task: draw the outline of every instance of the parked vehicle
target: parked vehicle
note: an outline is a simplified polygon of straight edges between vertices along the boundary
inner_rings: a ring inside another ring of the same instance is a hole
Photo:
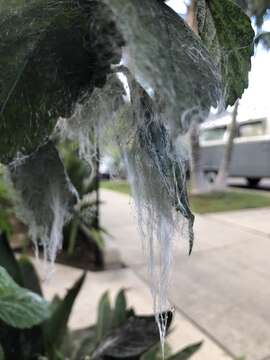
[[[250,119],[246,119],[240,118],[237,122],[236,136],[234,140],[234,145],[229,175],[232,177],[242,177],[246,178],[250,186],[256,186],[262,178],[270,177],[270,116],[263,116]],[[201,125],[200,142],[202,150],[202,160],[204,171],[210,182],[213,182],[219,168],[229,134],[229,125],[232,119],[230,114],[219,119],[212,121],[208,121]]]

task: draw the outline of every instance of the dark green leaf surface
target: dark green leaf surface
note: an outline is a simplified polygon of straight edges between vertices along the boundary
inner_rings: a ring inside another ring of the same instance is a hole
[[[18,262],[21,272],[23,280],[23,286],[33,292],[41,296],[42,296],[42,290],[41,288],[39,279],[34,266],[31,262],[27,257],[23,257],[18,260]]]
[[[125,290],[120,290],[116,298],[114,311],[113,316],[113,327],[118,327],[124,324],[127,319],[127,303],[125,294]]]
[[[4,352],[2,347],[0,343],[0,360],[5,360]]]
[[[0,26],[0,122],[1,142],[0,147],[1,161],[8,162],[19,152],[26,153],[32,152],[38,145],[42,144],[51,133],[56,121],[59,116],[67,117],[72,113],[74,105],[85,92],[91,92],[95,86],[101,86],[105,83],[106,75],[110,70],[111,63],[117,63],[120,59],[119,43],[122,44],[108,14],[98,2],[87,2],[48,0],[31,0],[29,1],[13,2],[0,10],[1,21]]]
[[[108,292],[105,292],[101,298],[99,303],[98,310],[98,316],[96,326],[96,338],[97,342],[100,342],[110,331],[112,327],[112,318],[113,314],[110,303],[109,296]]]
[[[4,268],[0,267],[0,319],[9,325],[20,329],[29,328],[40,323],[50,316],[49,307],[46,301],[36,294],[18,286],[9,275]]]
[[[93,355],[93,359],[101,359],[105,358],[116,359],[135,359],[139,357],[153,346],[158,343],[160,339],[157,325],[154,316],[149,316],[147,317],[137,317],[129,318],[125,324],[119,328],[115,330],[101,342]],[[169,327],[171,322],[171,313],[169,313],[167,326]]]
[[[74,303],[79,292],[82,286],[85,279],[86,274],[83,274],[69,291],[63,300],[59,301],[59,299],[55,300],[53,307],[53,311],[51,316],[46,322],[43,327],[43,329],[46,345],[48,352],[52,358],[55,354],[56,349],[58,349],[64,336],[65,336],[67,329],[67,325]]]
[[[251,67],[251,57],[253,54],[253,46],[254,32],[252,28],[250,19],[245,14],[232,0],[198,0],[198,28],[199,34],[206,46],[209,50],[221,74],[224,97],[225,105],[233,105],[247,87],[248,85],[248,73]]]
[[[1,266],[6,270],[16,283],[22,286],[23,286],[23,281],[21,271],[13,252],[9,244],[7,237],[4,233],[0,234],[0,266]]]

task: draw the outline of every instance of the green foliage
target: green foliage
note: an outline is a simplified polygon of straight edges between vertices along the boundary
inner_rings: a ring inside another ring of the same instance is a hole
[[[2,346],[0,344],[0,360],[5,360],[5,358]]]
[[[127,303],[126,299],[125,292],[124,290],[121,290],[117,295],[115,302],[115,306],[114,311],[112,322],[113,327],[117,328],[124,324],[127,319]]]
[[[63,173],[55,179],[51,179],[56,172],[62,170],[57,152],[52,144],[59,134],[53,131],[58,117],[70,118],[76,109],[89,105],[91,113],[97,115],[89,119],[88,132],[94,128],[93,137],[99,132],[97,123],[102,121],[103,107],[113,116],[120,111],[127,129],[131,129],[131,138],[121,129],[116,135],[119,124],[114,125],[110,135],[116,143],[124,135],[122,152],[126,152],[130,166],[139,169],[139,162],[132,163],[132,159],[141,157],[141,191],[143,182],[146,190],[140,193],[146,202],[153,203],[157,192],[151,192],[153,181],[162,191],[163,199],[170,204],[170,210],[178,210],[189,220],[190,252],[192,248],[194,218],[189,208],[185,188],[185,167],[174,154],[175,134],[186,132],[192,120],[205,118],[212,106],[216,107],[224,95],[226,105],[231,104],[240,96],[247,85],[248,73],[252,51],[253,33],[249,19],[230,0],[200,0],[198,19],[201,39],[195,35],[183,20],[162,1],[145,0],[142,7],[139,1],[127,0],[77,1],[40,0],[16,1],[2,0],[0,31],[0,66],[1,79],[0,94],[0,130],[2,138],[0,145],[0,161],[10,164],[17,154],[28,155],[9,165],[12,181],[24,204],[24,221],[31,226],[30,233],[40,238],[49,259],[54,261],[58,244],[54,244],[51,236],[55,218],[55,197],[62,211],[56,231],[60,235],[64,223],[69,219],[75,199],[71,192],[65,194],[61,190],[67,190],[67,186],[60,186]],[[119,64],[122,56],[127,58],[126,64],[119,71],[128,75],[131,97],[130,107],[123,104],[123,85],[117,78],[119,92],[109,85],[115,65]],[[89,224],[82,223],[80,214],[77,214],[71,227],[69,252],[72,253],[78,231],[94,238],[98,246],[102,247],[101,233],[89,232]],[[95,102],[96,97],[102,98],[106,92],[108,102]],[[83,134],[83,125],[79,122],[77,132]],[[56,160],[48,165],[49,155]],[[153,170],[147,177],[150,162]],[[40,177],[40,172],[51,176]],[[143,122],[146,132],[141,131]],[[94,230],[100,230],[97,223]],[[149,88],[154,95],[149,96]],[[156,116],[160,121],[152,121]],[[67,195],[71,199],[65,201]],[[64,181],[68,185],[66,177]]]
[[[65,168],[70,179],[72,183],[75,187],[81,197],[91,192],[94,188],[93,183],[93,179],[91,182],[91,170],[88,164],[84,161],[78,157],[78,145],[71,142],[64,142],[59,148],[61,157],[62,157]]]
[[[257,37],[256,35],[255,42],[258,45],[260,43],[262,44],[264,48],[269,49],[270,49],[270,32],[264,32],[260,33]]]
[[[17,262],[19,266],[24,287],[37,294],[41,296],[42,296],[42,291],[39,280],[38,276],[32,263],[26,256],[25,256],[18,259]]]
[[[252,192],[246,191],[226,191],[222,192],[215,192],[206,194],[196,195],[191,195],[190,198],[191,206],[194,212],[203,214],[204,213],[219,212],[226,211],[239,210],[244,209],[266,207],[270,206],[270,198],[266,196]]]
[[[130,195],[131,195],[131,190],[130,186],[127,181],[123,180],[120,181],[116,180],[112,180],[106,181],[108,180],[103,180],[101,183],[101,188],[104,189],[114,191],[125,194]]]
[[[3,267],[0,267],[0,319],[9,325],[21,329],[30,328],[44,321],[50,314],[47,302],[38,295],[18,286]]]
[[[19,264],[16,259],[8,241],[8,239],[5,233],[0,231],[0,266],[2,266],[6,270],[16,283],[22,286],[27,288],[23,282],[21,270]]]
[[[105,83],[111,64],[117,64],[121,57],[121,47],[124,43],[123,36],[128,44],[133,58],[135,69],[153,88],[159,92],[169,107],[179,115],[196,104],[203,110],[207,110],[218,102],[219,90],[218,74],[215,74],[211,57],[215,59],[222,73],[223,88],[226,84],[226,102],[231,105],[242,93],[247,84],[247,73],[249,69],[253,34],[249,21],[230,0],[221,1],[215,0],[209,1],[202,6],[207,8],[206,17],[203,10],[198,18],[202,19],[201,34],[203,41],[209,47],[210,55],[199,40],[178,16],[162,2],[154,0],[147,0],[143,7],[132,1],[112,0],[101,3],[96,2],[58,1],[14,1],[2,0],[1,9],[0,40],[0,51],[2,55],[0,61],[1,82],[0,101],[0,129],[2,136],[0,148],[2,162],[9,162],[18,152],[29,153],[43,143],[50,135],[59,116],[68,117],[72,113],[75,103],[83,99],[82,94],[91,94],[95,86],[102,87]],[[171,81],[170,63],[176,81]],[[194,47],[196,51],[196,57],[187,50]],[[170,43],[170,51],[166,50]]]
[[[5,174],[4,168],[3,168],[0,163],[0,231],[6,232],[9,234],[13,233],[12,232],[12,227],[10,221],[10,216],[12,212],[12,204],[10,190],[6,184],[6,181],[4,180]]]
[[[99,203],[96,198],[99,187],[97,183],[97,174],[92,176],[89,165],[83,160],[79,158],[77,152],[78,152],[77,145],[73,143],[67,142],[62,146],[60,146],[60,152],[68,175],[72,183],[80,195],[80,199],[76,207],[74,215],[71,221],[67,225],[64,230],[64,249],[67,249],[68,255],[72,256],[76,250],[76,246],[79,241],[85,242],[86,241],[94,241],[101,252],[104,248],[102,233],[106,231],[99,226],[98,211]],[[96,172],[96,168],[91,170]]]
[[[154,316],[136,316],[133,309],[128,309],[125,291],[121,289],[116,296],[114,305],[111,305],[108,292],[104,293],[99,302],[97,320],[95,325],[86,329],[77,330],[72,332],[68,331],[67,323],[75,300],[83,284],[86,275],[81,276],[62,300],[57,297],[49,304],[38,295],[21,288],[16,284],[1,266],[4,258],[0,258],[0,319],[7,321],[11,325],[0,324],[0,341],[3,345],[3,350],[7,360],[12,360],[20,354],[20,359],[25,360],[47,358],[51,360],[60,360],[64,359],[77,360],[86,358],[99,359],[105,356],[125,359],[136,358],[160,360],[159,335]],[[34,268],[26,258],[20,259],[17,264],[10,247],[5,256],[10,258],[6,263],[11,273],[26,285],[41,294],[41,290],[37,282],[37,277]],[[199,349],[199,344],[186,348],[171,359],[187,359]],[[6,305],[3,306],[3,297],[7,298],[9,295],[9,304],[12,304],[13,314],[6,312]],[[33,317],[39,315],[39,326],[33,326],[36,322]],[[168,329],[173,315],[169,314],[168,319]],[[21,329],[22,325],[32,328],[28,330]],[[17,303],[18,294],[20,303],[19,307]],[[43,305],[42,312],[42,317],[39,310]],[[23,300],[27,293],[27,302]],[[17,277],[20,270],[22,275]],[[155,351],[151,350],[154,345]],[[14,291],[16,296],[14,301]]]
[[[98,310],[98,314],[96,330],[96,336],[97,342],[100,342],[109,332],[111,328],[112,316],[112,312],[109,299],[109,295],[107,291],[101,298],[99,303]]]
[[[203,0],[198,0],[198,14],[197,12],[199,34],[212,56],[221,74],[223,90],[226,105],[233,105],[247,87],[248,85],[248,73],[251,67],[251,57],[253,54],[253,46],[254,32],[252,29],[250,20],[241,9],[230,0],[222,0],[224,1],[214,0],[209,1]]]
[[[214,192],[198,195],[190,195],[189,197],[192,210],[196,213],[200,213],[202,214],[206,213],[228,211],[246,209],[251,208],[255,208],[270,207],[270,198],[258,193],[254,193],[254,191],[247,191],[249,190],[241,191],[232,190],[230,191],[218,192]],[[126,194],[131,195],[131,191],[130,187],[126,181],[101,181],[101,188]]]
[[[50,306],[40,295],[41,290],[35,270],[33,266],[26,258],[21,258],[17,262],[5,236],[2,235],[0,241],[0,259],[0,318],[12,326],[6,326],[0,323],[0,343],[3,343],[5,353],[8,360],[13,358],[19,354],[23,360],[36,359],[35,354],[49,354],[50,360],[57,359],[58,348],[66,335],[67,331],[67,323],[72,307],[84,280],[84,274],[67,293],[63,300],[56,298]],[[31,292],[19,287],[11,278],[3,268],[2,266],[6,266],[10,274],[26,288],[30,289],[36,293]],[[9,287],[3,287],[1,281],[3,276]],[[32,328],[29,330],[22,330],[25,328]],[[15,348],[16,353],[13,352]]]
[[[76,298],[80,290],[85,279],[86,274],[83,274],[77,281],[73,286],[67,293],[63,300],[57,301],[53,309],[52,314],[48,320],[44,323],[43,328],[47,352],[51,360],[57,359],[56,355],[59,348],[67,331],[67,326],[69,317]]]
[[[12,3],[1,9],[0,40],[0,51],[2,55],[0,62],[1,81],[0,102],[0,129],[2,136],[0,148],[2,162],[8,162],[20,151],[26,153],[33,150],[49,136],[59,116],[70,116],[74,105],[85,91],[91,92],[95,86],[103,85],[111,63],[119,62],[118,47],[119,39],[115,28],[108,24],[109,19],[102,17],[102,24],[98,24],[98,17],[92,27],[89,35],[89,23],[98,13],[100,5],[96,2],[80,4],[76,1],[62,1],[32,0]],[[110,36],[110,32],[114,32],[114,37]],[[102,46],[106,38],[106,47]],[[3,3],[8,4],[8,0]]]
[[[198,343],[197,343],[190,345],[171,356],[169,354],[168,357],[165,353],[165,359],[168,360],[185,360],[189,359],[201,348],[202,344],[202,342]],[[160,352],[160,346],[155,346],[147,352],[142,356],[141,356],[140,360],[153,360],[162,359],[162,355]]]

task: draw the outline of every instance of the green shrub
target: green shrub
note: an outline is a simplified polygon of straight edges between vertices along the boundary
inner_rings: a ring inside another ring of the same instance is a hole
[[[72,360],[113,358],[151,360],[160,359],[159,335],[154,316],[137,316],[133,309],[128,308],[124,290],[120,290],[113,305],[110,302],[108,292],[104,293],[99,302],[96,325],[87,328],[74,331],[68,330],[68,321],[73,305],[85,279],[85,273],[80,277],[62,300],[56,296],[50,304],[42,298],[42,294],[34,268],[29,260],[25,258],[16,260],[10,247],[6,236],[2,234],[0,238],[0,360],[12,360],[20,355],[20,360],[46,360]],[[170,360],[188,360],[201,346],[201,342],[190,346],[172,356],[166,358]],[[172,313],[168,313],[168,330],[172,319]]]

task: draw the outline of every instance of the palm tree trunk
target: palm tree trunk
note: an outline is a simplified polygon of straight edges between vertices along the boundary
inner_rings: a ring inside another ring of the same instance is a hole
[[[237,100],[235,104],[234,109],[232,116],[232,121],[230,125],[229,126],[229,135],[227,143],[225,147],[224,153],[216,180],[214,185],[214,189],[217,190],[223,190],[226,188],[227,184],[227,179],[229,175],[229,170],[232,156],[233,152],[234,139],[236,135],[237,121],[238,110],[239,104],[239,100]]]

